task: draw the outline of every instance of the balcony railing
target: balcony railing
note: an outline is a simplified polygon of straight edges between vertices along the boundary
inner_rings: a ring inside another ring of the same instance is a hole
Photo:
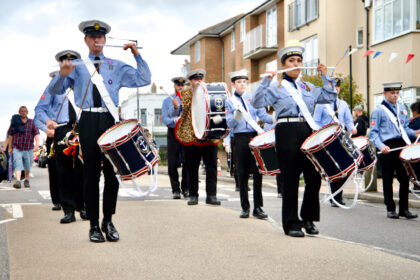
[[[243,43],[243,52],[244,58],[257,59],[264,57],[276,51],[278,47],[267,48],[265,40],[266,34],[266,28],[263,24],[256,27],[250,31],[246,33],[245,39]]]

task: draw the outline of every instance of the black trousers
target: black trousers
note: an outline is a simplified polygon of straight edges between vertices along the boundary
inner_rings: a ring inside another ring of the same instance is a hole
[[[400,184],[399,195],[399,213],[403,212],[404,210],[408,210],[408,200],[409,178],[405,169],[399,157],[400,151],[394,151],[387,154],[380,154],[379,157],[382,169],[383,185],[384,202],[387,208],[387,211],[395,211],[396,207],[395,203],[393,199],[393,186],[394,172],[396,172],[396,176]],[[393,148],[405,146],[406,144],[402,138],[387,140],[384,144],[388,146],[392,149]]]
[[[92,221],[97,221],[99,218],[99,184],[101,169],[101,160],[103,163],[103,171],[105,182],[103,197],[103,215],[110,215],[115,214],[118,194],[119,184],[112,166],[108,159],[102,154],[96,140],[109,128],[114,124],[114,119],[110,113],[99,113],[83,111],[79,123],[79,135],[83,156],[84,163],[83,167],[84,187],[86,203],[86,207],[88,218]]]
[[[48,162],[49,186],[51,199],[53,204],[58,204],[60,203],[59,194],[58,178],[56,162],[56,156],[54,155],[50,157],[48,157]],[[47,155],[51,154],[50,153],[51,147],[52,142],[53,143],[54,139],[48,137],[46,140],[47,151]]]
[[[235,182],[235,189],[239,189],[239,185],[237,167],[235,157],[235,153],[236,145],[234,135],[232,135],[231,140],[231,146],[230,144],[231,150],[231,162],[230,173],[232,177],[233,175]]]
[[[278,194],[282,194],[283,196],[284,188],[284,177],[283,179],[284,175],[281,173],[277,175],[276,175],[277,191]],[[281,168],[280,170],[282,170]]]
[[[179,142],[176,138],[174,132],[174,128],[168,128],[167,135],[167,146],[168,168],[168,173],[173,193],[177,192],[181,192],[183,193],[188,192],[188,187],[186,183],[186,171],[184,159],[184,145]],[[180,161],[181,157],[181,161],[184,165],[182,169],[182,174],[181,185],[179,182],[178,166]]]
[[[253,137],[254,137],[258,134],[255,132],[251,133],[235,133],[234,137],[235,139],[235,157],[238,177],[238,181],[240,190],[240,196],[241,206],[243,210],[248,210],[250,207],[248,196],[248,183],[250,171],[252,172],[253,176],[253,187],[254,209],[263,206],[262,187],[262,175],[260,174],[256,164],[254,156],[253,156],[249,147],[249,143]]]
[[[302,228],[302,223],[298,215],[298,191],[300,175],[303,172],[305,183],[305,189],[300,214],[301,219],[307,221],[319,221],[320,216],[319,192],[321,184],[321,177],[311,162],[300,149],[301,145],[312,132],[312,130],[306,122],[293,122],[289,123],[278,123],[275,129],[276,147],[277,156],[282,169],[284,186],[282,210],[282,222],[285,233],[292,229],[296,230]]]
[[[198,183],[199,169],[201,158],[202,158],[205,165],[206,175],[206,191],[207,197],[211,196],[215,196],[217,193],[217,146],[213,145],[200,146],[190,145],[185,145],[185,166],[187,170],[187,177],[190,194],[190,196],[194,196],[198,197]]]
[[[84,207],[83,183],[82,170],[82,165],[80,161],[77,157],[78,153],[73,156],[64,154],[63,151],[68,146],[58,144],[72,128],[69,126],[60,126],[55,131],[54,142],[59,188],[59,193],[60,199],[64,212],[73,212]]]

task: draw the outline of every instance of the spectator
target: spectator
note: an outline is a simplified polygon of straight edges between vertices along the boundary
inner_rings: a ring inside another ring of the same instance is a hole
[[[353,110],[353,113],[356,119],[355,120],[354,124],[357,125],[357,132],[354,136],[354,137],[361,136],[366,136],[368,127],[369,127],[369,121],[368,117],[364,115],[363,111],[363,107],[360,105],[356,106],[355,106]]]
[[[420,129],[420,101],[416,101],[418,102],[412,103],[410,107],[412,111],[413,116],[410,121],[409,125],[408,125],[410,129],[416,130]]]
[[[29,176],[33,158],[33,152],[38,151],[39,141],[39,133],[35,125],[33,120],[27,117],[28,111],[27,106],[21,106],[19,109],[19,115],[14,115],[12,118],[12,123],[8,131],[8,135],[10,135],[10,140],[12,144],[12,148],[8,152],[13,155],[13,165],[16,172],[16,181],[12,186],[17,189],[21,188],[21,171],[24,170],[25,177],[23,183],[26,188],[30,188],[29,180]],[[35,139],[35,147],[34,144],[34,137]]]

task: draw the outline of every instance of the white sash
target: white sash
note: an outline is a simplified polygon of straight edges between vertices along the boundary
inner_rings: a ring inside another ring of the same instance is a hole
[[[81,109],[75,105],[74,100],[74,93],[72,89],[67,96],[67,98],[73,107],[73,108],[75,111],[77,119],[79,119],[80,115],[77,111]]]
[[[335,113],[331,107],[331,106],[335,106],[332,104],[326,104],[327,109],[332,118],[333,118],[334,122],[339,123],[340,123]],[[338,110],[339,104],[337,104],[337,112]],[[335,101],[333,102],[339,102],[337,101],[339,100]]]
[[[244,119],[255,131],[259,134],[263,133],[264,131],[257,123],[252,117],[249,112],[249,109],[248,112],[238,100],[237,101],[234,94],[230,99],[232,102],[235,108],[241,112]],[[246,107],[246,102],[244,102],[244,103]]]
[[[381,104],[382,109],[386,112],[394,125],[401,134],[403,139],[406,143],[408,145],[412,144],[404,128],[402,126],[399,117],[398,117],[400,113],[399,108],[399,104],[397,104],[397,117],[395,117],[395,116],[385,105]]]
[[[110,96],[108,91],[105,86],[104,81],[100,73],[96,73],[96,75],[92,75],[96,70],[94,64],[89,63],[85,64],[91,76],[91,80],[93,84],[95,84],[107,108],[113,117],[115,122],[119,121],[119,117],[117,108],[114,104]]]
[[[301,94],[302,96],[301,90],[299,86],[297,86],[298,89],[294,88],[291,84],[291,83],[286,80],[282,80],[281,84],[284,86],[287,91],[291,96],[298,106],[301,112],[311,128],[315,131],[319,129],[318,125],[316,124],[311,115],[307,107],[305,102],[303,100]]]

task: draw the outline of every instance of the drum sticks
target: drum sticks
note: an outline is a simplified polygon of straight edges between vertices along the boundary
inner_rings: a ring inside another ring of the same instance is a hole
[[[120,48],[124,48],[124,45],[119,45],[103,44],[94,44],[97,46],[109,47]],[[136,45],[137,49],[143,49],[142,47],[138,46],[137,47]]]

